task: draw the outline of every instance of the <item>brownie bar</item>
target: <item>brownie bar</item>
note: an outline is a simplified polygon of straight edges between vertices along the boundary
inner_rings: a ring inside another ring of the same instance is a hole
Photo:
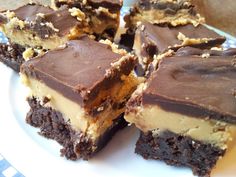
[[[81,35],[78,31],[79,22],[76,18],[71,16],[69,9],[65,6],[57,10],[52,9],[38,4],[27,4],[15,10],[11,11],[5,11],[0,14],[0,28],[11,42],[27,47],[31,47],[33,48],[37,47],[45,49],[52,49],[64,44],[64,43],[70,39],[73,39]]]
[[[115,36],[116,32],[119,26],[120,16],[120,10],[122,6],[122,1],[118,0],[86,0],[88,1],[74,0],[67,1],[65,0],[52,0],[52,5],[53,7],[58,8],[64,5],[68,5],[73,16],[78,16],[79,14],[78,20],[81,20],[81,16],[83,21],[83,22],[80,26],[80,28],[90,34],[96,35],[97,39],[104,38],[109,38],[111,41]]]
[[[83,133],[79,133],[73,130],[73,129],[69,123],[65,121],[61,113],[49,107],[46,107],[39,102],[36,98],[28,98],[28,102],[31,108],[26,118],[26,122],[32,126],[40,128],[39,134],[47,138],[56,140],[60,144],[64,147],[61,150],[61,155],[66,157],[66,158],[71,160],[75,160],[79,158],[83,158],[84,160],[88,160],[92,156],[104,147],[118,130],[125,128],[127,124],[122,115],[113,121],[113,124],[107,129],[105,133],[98,138],[97,142],[93,142],[90,137]],[[96,147],[96,151],[92,150]]]
[[[147,21],[153,24],[161,24],[161,25],[165,24],[171,26],[176,26],[180,25],[193,24],[194,26],[198,26],[197,25],[205,22],[204,18],[201,17],[196,11],[195,7],[191,3],[189,0],[183,0],[179,1],[175,0],[171,1],[167,0],[156,0],[152,1],[148,0],[139,0],[130,11],[130,14],[125,17],[126,25],[126,27],[131,28],[135,27],[139,21]]]
[[[218,53],[218,56],[209,55],[207,58],[200,55],[174,56],[161,59],[157,70],[152,73],[145,83],[141,84],[137,90],[133,94],[127,104],[125,119],[129,122],[134,124],[141,130],[143,134],[138,142],[136,151],[146,157],[164,160],[173,165],[186,165],[191,167],[196,175],[209,175],[217,160],[221,158],[223,154],[233,148],[233,141],[236,137],[235,84],[236,73],[235,62],[235,49],[228,49],[230,50],[220,52],[212,51],[212,55]],[[173,147],[179,148],[177,141],[182,145],[193,141],[201,151],[196,150],[190,146],[183,146],[185,149],[175,156],[170,155],[175,153]],[[195,156],[201,158],[201,162],[193,158],[191,162],[186,161],[182,162],[184,155],[187,160],[190,151]],[[165,148],[163,144],[165,139],[172,141]],[[212,149],[213,155],[208,154]],[[156,136],[150,136],[150,132]],[[173,143],[173,137],[176,139]],[[179,140],[178,137],[183,137]],[[165,158],[164,153],[167,153]]]
[[[135,152],[140,155],[147,159],[153,159],[165,161],[167,164],[177,166],[186,166],[192,169],[194,175],[201,176],[210,176],[211,169],[215,166],[216,162],[225,154],[225,150],[215,147],[210,144],[205,143],[195,140],[190,137],[180,135],[169,131],[165,131],[157,137],[150,131],[146,133],[141,132],[140,136],[136,144]]]
[[[145,71],[149,64],[153,61],[155,57],[168,51],[169,50],[176,50],[180,48],[185,46],[189,46],[198,48],[203,49],[208,49],[219,46],[225,41],[225,37],[220,36],[215,32],[202,25],[198,25],[197,28],[190,24],[182,26],[172,27],[166,27],[154,25],[148,22],[142,22],[138,27],[135,36],[135,40],[133,48],[136,54],[139,58],[139,62],[143,67]]]
[[[199,15],[196,11],[195,7],[191,3],[189,0],[183,0],[179,1],[175,0],[171,1],[167,0],[152,0],[154,1],[146,0],[139,0],[131,9],[129,14],[124,17],[126,24],[127,32],[121,36],[121,41],[119,42],[129,48],[132,48],[134,41],[135,32],[137,27],[140,22],[146,21],[152,24],[163,26],[175,27],[189,24],[193,24],[195,27],[205,22],[204,18]]]
[[[61,114],[64,121],[72,128],[75,133],[73,140],[74,153],[77,155],[72,155],[72,159],[76,159],[81,157],[88,158],[98,151],[106,141],[101,136],[111,136],[105,132],[115,131],[119,126],[116,119],[124,113],[126,103],[137,86],[138,82],[132,71],[136,63],[136,58],[128,54],[122,50],[117,49],[115,45],[109,45],[92,40],[85,36],[75,40],[69,41],[66,45],[54,50],[49,51],[45,55],[29,60],[22,65],[21,70],[21,77],[24,84],[32,90],[28,100],[36,100],[43,108],[48,108]],[[42,122],[41,119],[47,119],[48,114],[44,113],[46,117],[40,117],[36,114],[27,118],[28,122],[33,125],[38,122]],[[65,147],[64,155],[72,151]],[[87,139],[80,143],[81,139],[80,135]],[[38,112],[33,106],[34,104],[30,106],[32,110]],[[71,141],[69,137],[67,138],[64,143]],[[41,129],[45,127],[42,123]],[[77,148],[76,142],[79,143]]]
[[[14,71],[19,72],[20,72],[20,68],[21,64],[25,61],[23,58],[22,54],[25,50],[25,48],[19,45],[15,44],[7,43],[9,44],[1,43],[0,46],[0,61],[2,62],[14,70]]]

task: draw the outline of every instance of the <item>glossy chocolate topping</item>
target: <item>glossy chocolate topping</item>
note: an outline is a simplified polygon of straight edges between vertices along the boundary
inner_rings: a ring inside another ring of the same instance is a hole
[[[55,50],[50,51],[44,55],[28,61],[21,67],[21,72],[29,76],[27,77],[32,77],[42,81],[50,87],[56,90],[65,96],[74,101],[80,103],[84,103],[84,102],[94,98],[98,93],[100,91],[104,89],[105,90],[112,87],[115,82],[119,82],[120,76],[123,74],[128,75],[133,68],[135,63],[134,59],[130,57],[125,60],[123,60],[119,63],[119,67],[112,67],[112,63],[119,61],[123,56],[119,54],[115,53],[111,51],[110,46],[96,42],[84,36],[79,39],[68,42],[66,46]]]
[[[236,56],[236,48],[231,48],[224,50],[202,50],[197,48],[189,47],[184,47],[179,49],[178,49],[175,54],[177,56],[187,56],[194,55],[199,56],[205,54],[209,54],[211,56]]]
[[[123,4],[121,0],[88,0],[88,3],[91,4],[96,7],[100,7],[100,6],[108,8],[112,11],[116,9],[117,10],[121,9],[122,5]]]
[[[115,11],[119,11],[121,9],[123,2],[119,0],[87,0],[87,1],[85,4],[83,1],[79,0],[69,0],[65,2],[66,1],[55,0],[55,4],[57,7],[61,7],[63,5],[67,5],[71,8],[72,7],[76,7],[81,9],[85,8],[89,6],[93,8],[97,8],[102,7],[110,9],[108,10],[113,12]]]
[[[156,48],[157,53],[161,53],[167,50],[167,49],[171,49],[176,50],[182,46],[182,41],[178,39],[179,32],[185,35],[186,37],[190,38],[199,39],[206,38],[211,39],[207,42],[209,43],[203,42],[199,44],[186,44],[187,46],[191,46],[199,48],[209,48],[222,44],[225,40],[225,38],[220,36],[215,32],[209,29],[202,25],[198,25],[197,28],[190,24],[184,26],[170,27],[163,27],[151,24],[152,23],[147,22],[143,22],[138,28],[138,33],[137,31],[136,35],[140,35],[142,46],[155,46]]]
[[[209,117],[211,119],[216,119],[236,124],[236,72],[235,57],[216,57],[216,56],[205,59],[195,56],[189,56],[187,57],[170,57],[162,60],[157,71],[153,73],[148,82],[148,86],[143,95],[143,104],[156,104],[169,111],[177,112],[182,114],[195,116],[201,118]]]
[[[160,10],[164,10],[166,14],[174,15],[180,10],[184,9],[188,9],[190,13],[195,14],[194,6],[191,4],[185,2],[189,2],[189,0],[173,1],[169,1],[153,0],[154,1],[146,0],[139,0],[137,4],[138,7],[144,10],[150,10],[155,9]]]
[[[42,14],[50,14],[54,12],[54,10],[48,7],[36,4],[28,4],[26,5],[25,5],[13,11],[16,15],[16,17],[17,17],[21,20],[30,22],[35,20],[37,14],[41,13]]]
[[[43,29],[47,27],[45,24],[48,23],[52,23],[53,27],[59,30],[58,33],[59,35],[63,36],[69,33],[72,28],[79,24],[79,22],[75,19],[77,18],[72,17],[68,10],[69,9],[65,6],[61,7],[60,9],[56,11],[48,7],[43,6],[38,4],[27,4],[13,11],[20,20],[26,21],[30,23],[31,24],[27,26],[33,29],[40,34],[40,33],[44,33],[44,35],[48,32],[46,31],[51,29],[47,28],[47,30]],[[44,14],[41,16],[36,14]],[[56,32],[55,30],[54,33]],[[49,35],[52,33],[48,34]]]

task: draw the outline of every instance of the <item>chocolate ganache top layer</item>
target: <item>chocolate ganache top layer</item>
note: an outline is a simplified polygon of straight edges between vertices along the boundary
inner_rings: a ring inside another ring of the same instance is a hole
[[[120,60],[123,56],[112,51],[110,46],[92,40],[85,36],[84,36],[77,40],[73,40],[68,42],[65,47],[63,47],[47,52],[45,55],[37,57],[26,62],[21,68],[21,72],[25,74],[29,77],[32,77],[41,81],[70,99],[80,104],[95,98],[99,91],[113,87],[115,83],[120,81],[121,75],[128,75],[134,67],[136,61],[134,57],[128,56],[124,59]]]
[[[188,3],[190,1],[188,0],[174,1],[170,1],[152,0],[153,1],[147,0],[139,0],[137,4],[137,6],[144,10],[153,10],[151,9],[165,10],[166,13],[171,15],[175,15],[177,12],[178,11],[184,9],[188,9],[190,14],[196,14],[195,9],[194,11],[194,6],[192,4]]]
[[[213,56],[207,59],[195,56],[188,56],[183,57],[168,57],[162,60],[157,71],[153,73],[149,79],[147,88],[143,94],[143,105],[156,104],[169,111],[177,112],[202,118],[208,118],[220,120],[236,124],[236,62],[234,57],[219,57]]]
[[[141,43],[148,45],[156,46],[156,49],[157,53],[161,53],[167,50],[168,49],[172,49],[176,50],[182,46],[182,41],[178,39],[178,36],[180,32],[188,38],[193,39],[209,39],[209,41],[207,42],[202,42],[199,44],[186,44],[187,46],[191,46],[201,48],[208,48],[216,46],[222,44],[225,40],[225,38],[219,35],[215,32],[202,25],[197,25],[199,26],[195,27],[191,24],[186,25],[182,26],[172,27],[165,27],[167,26],[162,27],[157,25],[154,25],[148,22],[142,22],[142,24],[138,28],[141,41]]]
[[[123,4],[121,0],[88,0],[88,3],[93,4],[93,5],[98,7],[100,6],[108,8],[112,10],[115,9],[113,10],[118,10],[122,7],[122,3]]]
[[[121,9],[123,2],[124,1],[118,0],[88,0],[85,2],[81,0],[71,0],[65,1],[55,0],[55,4],[58,8],[59,7],[66,4],[67,5],[70,7],[75,7],[80,8],[89,7],[90,5],[90,8],[92,11],[91,6],[94,10],[94,8],[104,7],[102,8],[108,8],[108,10],[112,12],[119,11]]]
[[[47,26],[47,23],[51,23],[58,31],[54,31],[54,33],[58,33],[59,35],[63,36],[69,33],[71,29],[79,24],[79,21],[75,19],[77,18],[72,17],[66,6],[64,6],[57,10],[54,10],[49,7],[37,4],[27,4],[13,11],[15,13],[16,17],[23,21],[29,22],[31,24],[26,27],[33,29],[40,34],[44,33],[48,35],[52,34],[48,31],[50,26]],[[44,29],[47,27],[47,28],[46,32]]]
[[[208,50],[207,49],[203,50],[198,48],[188,47],[184,47],[179,49],[175,52],[176,57],[177,56],[187,56],[194,55],[199,56],[205,54],[209,54],[209,56],[236,56],[236,48],[231,48],[224,50],[214,50],[216,49]]]

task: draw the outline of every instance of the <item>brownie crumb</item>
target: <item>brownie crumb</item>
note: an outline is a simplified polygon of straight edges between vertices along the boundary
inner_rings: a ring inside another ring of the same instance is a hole
[[[59,144],[64,147],[60,150],[62,156],[66,157],[68,159],[72,160],[76,160],[80,158],[87,160],[93,156],[96,153],[105,146],[115,133],[120,129],[124,128],[127,124],[124,119],[122,115],[115,119],[112,126],[96,141],[98,142],[93,142],[85,133],[79,132],[74,131],[71,127],[68,119],[68,122],[65,121],[61,113],[49,107],[45,107],[35,98],[28,98],[28,102],[31,108],[26,117],[26,122],[34,127],[40,128],[39,134],[47,138],[56,140]],[[48,99],[43,101],[49,101]]]
[[[202,176],[209,176],[212,169],[215,165],[218,159],[224,155],[225,151],[219,148],[214,147],[210,144],[205,144],[199,141],[193,139],[189,137],[183,136],[167,131],[164,132],[159,135],[155,135],[150,131],[146,133],[141,132],[141,134],[136,144],[135,152],[140,155],[147,159],[155,159],[162,160],[170,165],[177,166],[185,166],[190,167],[195,175]]]
[[[17,44],[8,43],[6,44],[4,43],[0,43],[0,61],[2,62],[14,70],[14,71],[19,72],[20,72],[20,68],[21,64],[25,61],[22,55],[22,54],[25,50],[25,48]]]

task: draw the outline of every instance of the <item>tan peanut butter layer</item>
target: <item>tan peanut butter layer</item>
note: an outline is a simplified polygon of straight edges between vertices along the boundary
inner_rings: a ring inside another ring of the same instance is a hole
[[[131,11],[130,14],[125,17],[125,19],[127,23],[127,27],[132,26],[136,26],[137,23],[141,21],[147,21],[153,24],[167,24],[172,26],[176,26],[189,24],[193,24],[194,26],[198,26],[199,24],[203,24],[206,20],[198,14],[195,9],[195,7],[191,4],[189,0],[185,0],[179,1],[175,0],[171,1],[161,0],[156,0],[152,1],[146,0],[139,0]]]
[[[181,114],[171,112],[164,110],[160,107],[156,105],[155,106],[151,105],[145,105],[144,107],[136,107],[135,112],[131,112],[126,115],[125,118],[128,122],[134,123],[138,128],[144,132],[151,131],[155,134],[160,134],[167,130],[177,134],[194,138],[192,139],[201,141],[205,143],[209,143],[222,149],[226,149],[231,146],[233,138],[236,136],[236,126],[232,124],[226,123],[221,121],[209,120],[209,117],[205,117],[204,119],[200,119],[195,117],[188,116]]]
[[[203,58],[198,56],[186,56],[166,57],[160,61],[157,71],[153,72],[145,84],[142,84],[136,92],[132,96],[128,104],[125,117],[126,120],[134,124],[144,132],[156,130],[161,132],[167,130],[177,134],[185,135],[197,140],[203,141],[225,149],[236,135],[236,112],[235,108],[236,102],[235,93],[235,79],[236,75],[235,60],[234,56],[228,56],[223,54],[235,53],[235,50],[223,51],[221,56],[211,56],[207,58]]]
[[[91,115],[80,105],[69,99],[65,97],[60,93],[54,90],[43,83],[37,80],[32,78],[28,78],[28,77],[22,74],[21,77],[23,83],[30,89],[30,93],[29,97],[33,97],[37,98],[41,103],[46,98],[49,100],[44,106],[52,108],[61,113],[65,119],[65,122],[69,122],[74,130],[79,131],[86,132],[86,134],[94,140],[104,133],[113,123],[113,120],[117,118],[120,114],[124,112],[124,106],[119,107],[115,108],[112,107],[112,103],[108,103],[108,105],[104,105],[102,104],[98,105],[94,105],[97,112],[95,116]],[[117,105],[120,105],[127,101],[127,97],[129,97],[136,86],[137,82],[132,75],[126,77],[121,86],[121,83],[117,84],[106,93],[100,93],[105,97],[108,93],[111,95],[118,96],[115,98],[113,98]],[[100,98],[94,99],[94,103],[98,102]]]

